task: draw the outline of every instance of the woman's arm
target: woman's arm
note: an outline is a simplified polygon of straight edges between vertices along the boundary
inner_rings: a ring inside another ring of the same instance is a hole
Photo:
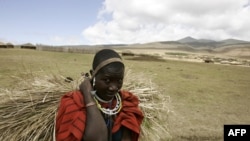
[[[86,124],[84,133],[83,138],[84,141],[107,141],[108,137],[107,128],[104,120],[99,110],[96,105],[90,104],[91,105],[86,107]],[[85,78],[84,82],[80,85],[80,90],[84,97],[84,101],[87,106],[90,103],[93,103],[94,101],[90,93],[93,88],[92,87],[89,78]]]

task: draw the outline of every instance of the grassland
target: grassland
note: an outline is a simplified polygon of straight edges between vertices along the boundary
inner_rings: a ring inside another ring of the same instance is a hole
[[[131,69],[135,72],[142,72],[152,79],[158,86],[161,93],[171,96],[171,111],[166,122],[162,123],[169,128],[173,141],[183,141],[187,140],[194,141],[207,140],[211,141],[218,140],[223,140],[223,124],[250,124],[250,108],[250,94],[249,96],[250,88],[250,67],[245,67],[222,65],[188,62],[165,60],[167,61],[150,61],[146,59],[138,60],[132,60],[125,57],[124,61],[127,67]],[[15,80],[13,76],[19,76],[32,73],[36,72],[42,75],[45,73],[58,73],[65,76],[69,76],[76,79],[82,72],[87,72],[91,67],[91,63],[93,58],[93,54],[62,53],[19,49],[0,49],[0,88],[12,87],[15,83]]]

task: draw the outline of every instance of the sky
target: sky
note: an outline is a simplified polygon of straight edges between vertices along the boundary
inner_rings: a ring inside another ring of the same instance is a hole
[[[33,44],[60,45],[82,45],[111,44],[122,44],[145,43],[159,41],[174,41],[189,36],[198,39],[222,40],[231,38],[241,40],[250,41],[250,0],[0,0],[0,41],[5,43],[10,42],[16,44],[32,43]]]

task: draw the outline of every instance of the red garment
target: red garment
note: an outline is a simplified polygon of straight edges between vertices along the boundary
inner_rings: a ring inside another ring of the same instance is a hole
[[[83,96],[80,91],[74,91],[66,94],[61,98],[61,102],[59,106],[58,113],[56,119],[56,141],[80,141],[82,140],[85,127],[86,117],[86,110]],[[121,91],[120,94],[121,94],[122,102],[122,108],[115,119],[113,128],[112,129],[112,133],[114,133],[119,130],[121,126],[123,126],[131,130],[132,132],[132,139],[133,141],[137,141],[139,137],[140,131],[140,126],[142,122],[143,118],[143,115],[141,111],[138,106],[139,102],[138,98],[129,92],[125,91]]]

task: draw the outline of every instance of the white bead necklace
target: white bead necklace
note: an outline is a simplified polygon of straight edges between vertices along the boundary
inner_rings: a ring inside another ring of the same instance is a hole
[[[110,103],[113,99],[112,97],[112,99],[107,101],[100,98],[96,93],[96,91],[91,91],[91,94],[99,101],[105,103]]]
[[[114,115],[115,115],[120,112],[120,111],[122,107],[122,103],[120,95],[117,93],[115,96],[116,101],[117,99],[116,105],[113,109],[105,108],[102,107],[98,101],[98,100],[102,102],[99,97],[95,94],[95,91],[94,94],[92,93],[94,97],[95,103],[96,101],[97,106],[101,112],[102,111],[104,114],[111,115],[109,116]],[[112,102],[112,100],[114,99],[112,99],[108,102],[103,102],[106,103]]]

